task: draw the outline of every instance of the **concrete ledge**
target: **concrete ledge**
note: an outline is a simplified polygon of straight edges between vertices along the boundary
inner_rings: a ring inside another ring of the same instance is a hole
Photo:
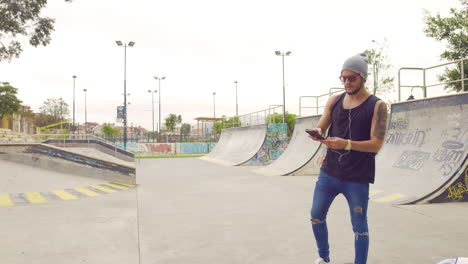
[[[37,166],[46,169],[61,172],[96,178],[112,181],[117,181],[132,184],[136,184],[136,168],[110,162],[63,150],[50,145],[37,143],[18,143],[0,144],[0,159],[11,161],[32,166]]]

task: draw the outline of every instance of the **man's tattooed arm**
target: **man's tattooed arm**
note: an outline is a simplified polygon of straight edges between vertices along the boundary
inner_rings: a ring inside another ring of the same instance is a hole
[[[386,131],[387,119],[388,114],[387,111],[387,107],[385,103],[381,102],[378,109],[377,114],[377,118],[375,126],[373,135],[379,139],[384,141]]]

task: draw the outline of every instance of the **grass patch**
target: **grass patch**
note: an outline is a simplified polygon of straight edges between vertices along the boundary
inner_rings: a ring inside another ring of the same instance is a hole
[[[136,159],[143,159],[160,158],[186,158],[201,157],[205,155],[206,154],[181,154],[179,155],[160,155],[142,156],[135,156]]]

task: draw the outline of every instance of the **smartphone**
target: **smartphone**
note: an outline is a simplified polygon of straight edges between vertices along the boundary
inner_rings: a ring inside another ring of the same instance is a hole
[[[324,137],[320,135],[317,131],[313,130],[306,130],[307,133],[312,136],[318,139],[322,140],[326,139]]]

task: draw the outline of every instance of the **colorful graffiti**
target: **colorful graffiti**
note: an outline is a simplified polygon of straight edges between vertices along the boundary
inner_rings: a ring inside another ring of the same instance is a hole
[[[216,146],[217,142],[209,142],[205,143],[127,143],[126,149],[131,152],[135,154],[190,154],[207,153],[213,149]],[[123,148],[123,144],[117,144],[118,147]]]
[[[247,162],[242,165],[254,166],[263,165],[267,165],[271,163],[279,157],[283,152],[287,146],[288,141],[287,134],[287,124],[268,124],[267,131],[267,135],[265,141],[262,146],[260,150]]]
[[[147,150],[150,150],[146,152],[148,152],[165,154],[173,152],[172,151],[172,145],[168,144],[145,144]]]

